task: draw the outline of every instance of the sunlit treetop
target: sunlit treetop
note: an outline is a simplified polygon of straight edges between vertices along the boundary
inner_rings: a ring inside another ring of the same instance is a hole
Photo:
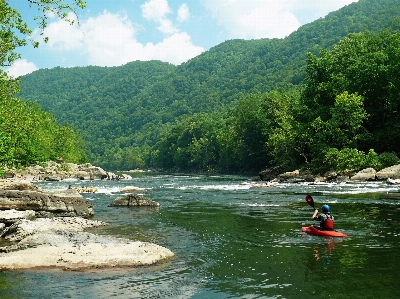
[[[36,48],[39,44],[39,41],[34,41],[31,37],[31,30],[23,19],[19,11],[11,7],[6,0],[0,0],[0,67],[11,65],[15,60],[20,59],[20,55],[14,52],[17,47],[26,46],[28,39]],[[44,31],[44,30],[48,25],[47,21],[50,14],[56,15],[60,18],[72,24],[77,20],[79,21],[77,14],[77,10],[86,8],[86,2],[79,0],[27,0],[27,4],[32,8],[36,7],[39,13],[34,19],[37,20],[42,36]],[[47,42],[47,37],[43,37],[43,41]]]

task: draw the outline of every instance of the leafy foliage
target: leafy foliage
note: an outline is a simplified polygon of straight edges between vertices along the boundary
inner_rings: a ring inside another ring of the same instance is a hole
[[[302,103],[305,108],[302,121],[315,129],[313,136],[317,141],[318,147],[311,143],[309,145],[311,156],[321,163],[322,157],[326,151],[320,147],[323,143],[319,138],[324,134],[328,134],[323,137],[328,148],[356,148],[365,152],[372,148],[378,152],[393,151],[398,152],[400,143],[399,116],[400,102],[398,96],[400,92],[400,83],[398,74],[400,41],[400,33],[392,34],[386,31],[378,34],[367,32],[351,35],[340,42],[330,51],[323,50],[319,58],[310,54],[305,88],[302,98]]]
[[[76,134],[69,125],[59,125],[56,121],[54,116],[44,110],[37,104],[27,101],[21,101],[13,97],[19,90],[19,80],[8,77],[7,73],[0,69],[0,167],[24,166],[42,161],[55,160],[62,160],[70,162],[84,162],[88,161],[84,150],[83,139]],[[0,1],[0,67],[9,66],[21,56],[15,52],[16,48],[27,45],[27,39],[31,32],[18,11],[10,7],[6,1]],[[66,20],[68,11],[76,12],[74,6],[82,8],[86,5],[82,0],[75,0],[68,4],[61,0],[28,0],[29,5],[36,5],[43,14],[38,17],[42,30],[46,27],[47,12],[51,11]],[[39,45],[32,41],[35,47]]]
[[[73,128],[81,131],[88,145],[90,158],[93,163],[112,169],[123,169],[149,166],[167,169],[194,170],[256,171],[272,164],[284,165],[288,168],[303,166],[320,170],[330,167],[339,167],[339,156],[356,157],[373,148],[377,153],[390,152],[398,153],[400,144],[399,109],[399,35],[394,33],[400,29],[400,7],[397,0],[361,0],[299,29],[285,39],[237,40],[227,41],[179,66],[175,66],[157,61],[145,62],[132,62],[120,67],[107,68],[93,67],[40,70],[22,78],[21,98],[39,102],[46,109],[54,113],[59,121],[70,123]],[[366,163],[356,162],[354,168]]]
[[[334,148],[330,148],[325,156],[325,163],[333,169],[340,171],[358,171],[364,168],[372,167],[379,170],[383,167],[379,160],[378,156],[375,151],[371,149],[367,154],[354,148],[344,148],[341,150]]]
[[[83,146],[83,140],[67,125],[62,126],[58,124],[53,116],[33,103],[12,98],[1,98],[0,103],[0,166],[23,166],[42,161],[57,160],[62,159],[69,162],[82,163],[88,161]]]

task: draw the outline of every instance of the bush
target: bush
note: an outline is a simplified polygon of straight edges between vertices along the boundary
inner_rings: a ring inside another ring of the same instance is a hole
[[[367,154],[354,148],[345,148],[339,151],[338,149],[334,148],[330,148],[327,152],[325,156],[324,162],[328,164],[333,170],[342,171],[348,170],[349,171],[358,171],[365,168],[371,167],[375,169],[382,169],[382,165],[376,152],[371,148]]]
[[[394,152],[385,152],[381,154],[380,154],[378,158],[380,163],[381,163],[382,169],[388,167],[398,164],[400,160]]]

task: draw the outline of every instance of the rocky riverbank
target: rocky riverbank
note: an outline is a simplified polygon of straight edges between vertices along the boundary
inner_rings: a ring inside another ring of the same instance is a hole
[[[399,182],[400,184],[400,164],[377,171],[372,168],[364,169],[358,172],[353,172],[351,171],[339,173],[334,171],[328,172],[322,175],[315,175],[310,173],[297,170],[290,172],[283,172],[281,168],[278,167],[265,170],[259,173],[260,180],[269,182],[266,184],[281,183],[317,183],[334,182],[338,183],[349,182],[378,181],[386,181],[391,184]]]
[[[166,248],[154,244],[98,235],[94,234],[96,227],[107,226],[108,223],[88,219],[94,215],[93,205],[82,197],[75,189],[56,192],[46,192],[31,183],[51,174],[53,178],[77,178],[70,169],[67,176],[62,170],[44,170],[34,166],[35,172],[30,170],[17,173],[10,179],[0,180],[0,245],[0,270],[11,270],[41,268],[54,268],[72,270],[78,270],[114,267],[112,268],[146,266],[170,259],[175,255]],[[158,204],[147,199],[142,195],[134,195],[128,194],[120,199],[118,205],[147,205],[159,206]],[[106,179],[102,174],[102,170],[88,165],[88,179]],[[76,168],[82,176],[82,168]],[[16,175],[23,176],[24,180],[19,179]]]
[[[4,169],[2,177],[3,179],[18,180],[23,180],[36,182],[40,181],[85,180],[112,180],[127,179],[131,178],[130,176],[125,174],[121,175],[117,175],[111,172],[108,172],[99,167],[94,166],[89,163],[82,164],[66,163],[59,163],[52,161],[39,165],[35,165],[22,169]]]

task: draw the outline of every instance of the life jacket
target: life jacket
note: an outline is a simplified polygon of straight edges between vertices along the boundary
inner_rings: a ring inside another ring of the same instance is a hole
[[[332,219],[328,219],[324,221],[324,229],[330,229],[330,230],[334,228],[334,221]]]
[[[328,213],[326,214],[324,214],[325,218],[321,224],[322,229],[329,230],[333,230],[334,226],[334,220],[332,219],[333,217]]]

